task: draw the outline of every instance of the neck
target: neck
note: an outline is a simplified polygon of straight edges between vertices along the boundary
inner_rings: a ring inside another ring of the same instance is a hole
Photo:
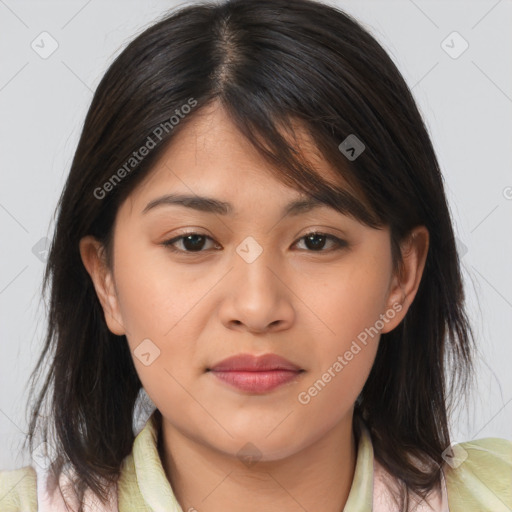
[[[237,457],[198,442],[178,430],[162,417],[159,423],[158,448],[163,467],[175,495],[183,510],[200,510],[204,512],[224,512],[228,510],[246,510],[249,501],[253,510],[264,510],[270,512],[285,510],[289,511],[320,510],[324,512],[339,512],[343,510],[349,494],[354,474],[357,454],[357,440],[352,427],[352,414],[315,441],[283,459],[267,461],[261,460],[253,464],[244,465]]]

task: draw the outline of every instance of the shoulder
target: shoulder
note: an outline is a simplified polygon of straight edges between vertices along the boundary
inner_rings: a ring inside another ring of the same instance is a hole
[[[0,471],[0,510],[3,512],[37,512],[37,486],[36,482],[37,478],[35,469],[31,466],[27,466],[19,469],[7,471]]]
[[[495,512],[512,510],[512,441],[500,438],[485,438],[477,440],[459,443],[453,446],[445,459],[447,463],[444,468],[450,510],[456,512],[466,510],[468,506],[478,507],[479,512],[490,511]]]

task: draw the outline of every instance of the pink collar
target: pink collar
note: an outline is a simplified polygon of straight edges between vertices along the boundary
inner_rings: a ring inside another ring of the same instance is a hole
[[[396,478],[389,474],[381,464],[374,458],[373,487],[373,503],[372,512],[388,512],[397,509],[397,505],[393,500],[391,492],[387,485],[391,485],[394,490],[398,489]],[[428,495],[426,501],[413,498],[411,498],[410,509],[415,512],[449,512],[445,479],[443,471],[441,469],[441,481],[442,479],[441,492],[438,487]]]
[[[56,484],[55,478],[47,469],[36,464],[35,468],[37,475],[37,494],[38,512],[74,512],[78,511],[78,500],[72,488],[70,487],[71,481],[66,470],[61,473],[59,480],[60,488]],[[86,489],[84,503],[84,512],[118,512],[117,491],[117,486],[113,486],[110,490],[109,505],[103,505],[90,489]]]
[[[78,501],[70,485],[71,481],[69,477],[70,471],[66,470],[61,474],[59,480],[60,488],[56,484],[55,480],[43,465],[36,464],[34,468],[37,474],[37,492],[38,512],[76,512],[78,508]],[[393,500],[389,487],[395,491],[398,487],[396,478],[389,474],[385,469],[373,456],[373,447],[369,444],[370,450],[364,457],[367,462],[361,462],[363,470],[366,474],[365,478],[368,482],[371,477],[367,472],[371,467],[371,461],[373,458],[373,497],[372,512],[388,512],[397,508]],[[437,488],[431,492],[426,501],[416,503],[411,498],[413,512],[449,512],[446,485],[444,474],[442,471],[442,479],[441,491]],[[110,487],[109,501],[107,505],[103,505],[90,489],[85,490],[85,512],[118,512],[118,504],[117,485]],[[364,505],[357,505],[350,510],[365,510],[370,503]],[[360,489],[354,488],[350,492],[358,495]],[[364,428],[363,435],[369,438],[369,434]],[[354,481],[352,485],[358,486],[361,482]],[[359,501],[360,496],[352,496]],[[363,448],[360,442],[359,447]]]

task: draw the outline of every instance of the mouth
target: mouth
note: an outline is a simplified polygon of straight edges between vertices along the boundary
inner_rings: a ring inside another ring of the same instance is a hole
[[[230,386],[249,393],[265,393],[298,379],[298,378],[305,370],[284,358],[274,354],[267,354],[260,356],[254,356],[250,354],[241,354],[228,358],[205,370],[217,378]]]

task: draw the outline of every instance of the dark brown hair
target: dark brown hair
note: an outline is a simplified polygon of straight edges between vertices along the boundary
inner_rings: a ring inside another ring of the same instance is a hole
[[[58,205],[58,217],[43,282],[45,292],[51,284],[46,342],[31,379],[35,377],[46,357],[50,364],[43,387],[33,405],[28,436],[31,452],[37,425],[43,423],[45,440],[52,425],[56,434],[51,442],[60,454],[54,466],[57,475],[65,462],[72,465],[80,479],[76,492],[81,496],[87,486],[104,500],[103,479],[115,482],[123,459],[130,453],[134,439],[132,423],[137,396],[141,388],[126,339],[109,332],[92,282],[81,261],[78,241],[90,233],[104,244],[111,264],[112,227],[119,206],[149,172],[173,138],[204,106],[220,101],[240,131],[269,162],[269,167],[280,180],[377,229],[389,225],[395,269],[401,268],[399,244],[415,226],[425,225],[430,233],[430,245],[422,279],[415,299],[400,326],[382,336],[375,363],[355,406],[355,418],[365,422],[372,436],[375,457],[410,490],[422,496],[439,484],[443,450],[449,446],[448,412],[461,391],[466,393],[472,370],[473,335],[465,313],[461,272],[440,169],[427,130],[408,87],[394,63],[377,41],[351,16],[334,7],[311,0],[230,0],[219,3],[196,3],[168,13],[133,40],[109,67],[94,94],[67,180]],[[289,138],[294,126],[303,126],[323,156],[351,187],[353,194],[328,182],[304,159]],[[366,147],[356,159],[349,159],[338,147],[350,135],[355,135]],[[149,136],[157,143],[142,160],[126,168],[134,151],[146,144]],[[44,398],[50,403],[47,423],[43,422],[41,412]],[[401,508],[407,506],[408,492],[403,494]]]

